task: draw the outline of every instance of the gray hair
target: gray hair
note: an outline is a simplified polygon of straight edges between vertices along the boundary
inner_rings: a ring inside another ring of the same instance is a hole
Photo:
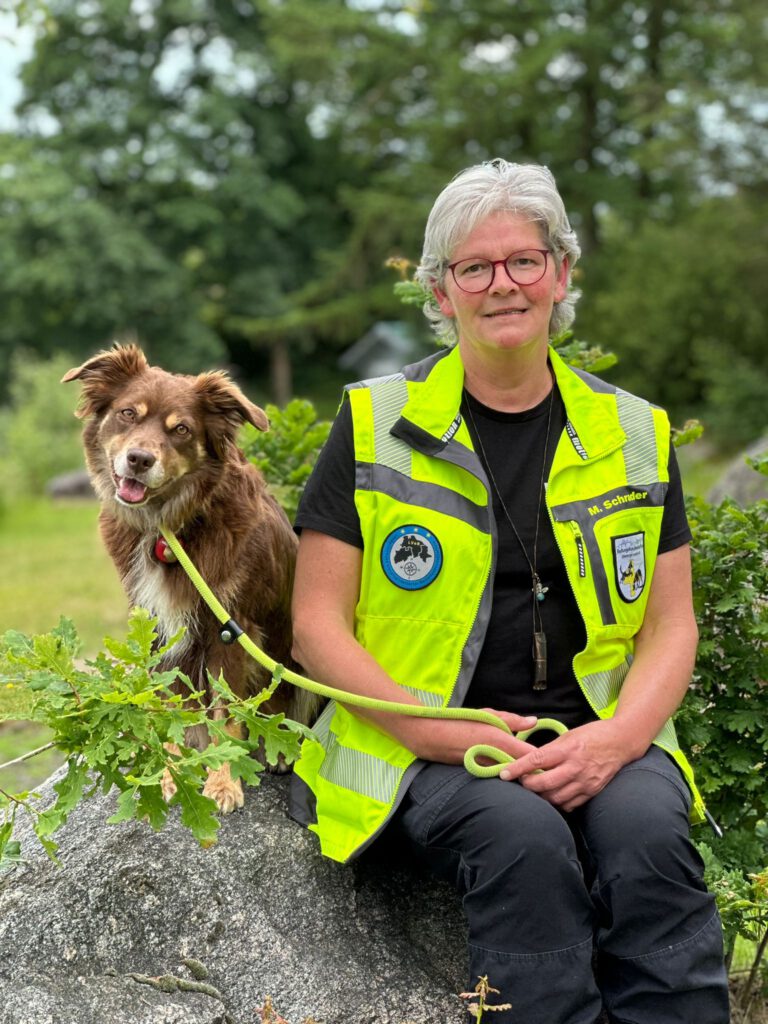
[[[557,270],[567,256],[569,267],[566,298],[554,305],[549,327],[550,337],[559,334],[572,323],[580,292],[571,287],[571,272],[581,252],[576,235],[571,227],[552,173],[544,166],[532,164],[517,164],[498,158],[468,168],[458,174],[441,192],[434,203],[427,222],[421,261],[415,272],[415,278],[430,295],[423,309],[435,332],[446,345],[453,346],[457,340],[454,320],[441,312],[431,291],[434,285],[442,287],[449,262],[455,249],[479,223],[491,214],[505,212],[526,216],[539,226],[545,246],[553,253]]]

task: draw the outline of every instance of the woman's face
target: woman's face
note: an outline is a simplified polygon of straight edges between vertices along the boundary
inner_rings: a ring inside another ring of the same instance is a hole
[[[549,254],[545,275],[536,284],[520,286],[510,279],[503,264],[494,267],[494,276],[488,290],[478,293],[467,293],[459,288],[450,271],[446,273],[442,288],[434,287],[434,295],[443,314],[454,318],[462,354],[480,357],[507,350],[529,349],[538,346],[547,347],[553,304],[565,298],[567,287],[567,261],[563,260],[560,269],[556,269],[554,257]],[[505,212],[498,212],[487,217],[457,246],[450,259],[451,264],[470,257],[481,257],[492,261],[501,260],[520,250],[545,248],[538,225],[525,217]]]

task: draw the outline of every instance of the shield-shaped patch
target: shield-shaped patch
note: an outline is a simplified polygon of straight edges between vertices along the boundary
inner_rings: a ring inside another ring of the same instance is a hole
[[[616,583],[620,597],[626,602],[631,603],[637,600],[643,592],[646,581],[646,565],[644,545],[644,531],[636,533],[612,537],[613,555]]]

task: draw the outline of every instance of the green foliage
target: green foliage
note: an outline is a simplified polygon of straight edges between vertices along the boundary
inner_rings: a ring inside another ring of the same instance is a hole
[[[671,439],[674,447],[677,448],[685,446],[694,442],[700,438],[704,432],[704,428],[700,421],[694,419],[690,419],[685,422],[681,428],[672,427],[671,432]]]
[[[50,18],[33,19],[36,49],[23,70],[24,96],[17,113],[23,126],[18,138],[6,137],[0,164],[0,204],[5,228],[0,246],[0,299],[11,314],[0,327],[0,350],[15,341],[47,352],[55,342],[85,356],[118,332],[133,329],[154,359],[175,370],[193,370],[210,361],[264,362],[254,351],[278,338],[309,352],[319,341],[312,322],[325,298],[339,303],[350,290],[335,281],[336,270],[327,253],[340,243],[348,223],[336,195],[360,175],[356,162],[339,160],[334,143],[311,135],[308,124],[316,99],[287,73],[280,43],[287,17],[269,4],[232,5],[221,0],[167,4],[149,13],[99,0],[85,12],[78,0],[61,0]],[[337,311],[333,345],[349,344],[357,335],[353,320],[369,321],[364,312]],[[360,290],[350,298],[364,311],[369,297]],[[267,322],[266,334],[251,331],[253,321]],[[365,25],[366,13],[352,15],[356,24]],[[308,281],[317,286],[311,295],[303,293]]]
[[[552,344],[566,363],[580,369],[593,373],[601,373],[613,366],[617,361],[617,357],[612,351],[605,351],[599,346],[589,344],[574,337],[573,331],[568,329],[552,339]]]
[[[758,943],[768,925],[768,869],[746,875],[741,870],[725,867],[715,851],[708,843],[698,843],[697,847],[704,861],[706,883],[715,896],[722,921],[726,949],[732,949],[738,935],[752,942]]]
[[[143,608],[132,611],[126,640],[105,639],[105,649],[82,666],[76,659],[80,644],[72,622],[63,618],[52,632],[32,637],[10,630],[0,640],[0,683],[23,683],[36,697],[32,717],[47,724],[53,733],[52,743],[67,757],[67,772],[54,786],[57,796],[52,806],[41,812],[35,808],[35,793],[5,793],[4,818],[0,833],[0,866],[18,863],[19,847],[12,837],[15,818],[21,808],[31,816],[34,831],[48,854],[55,860],[57,847],[52,837],[81,799],[116,788],[119,792],[116,814],[109,821],[146,820],[157,831],[165,825],[171,806],[180,806],[181,821],[204,847],[215,842],[219,826],[215,802],[201,794],[208,772],[228,763],[233,777],[256,787],[263,767],[250,753],[262,743],[268,764],[276,765],[280,756],[289,764],[297,757],[300,740],[309,730],[282,715],[268,716],[258,709],[279,683],[279,672],[268,689],[246,701],[237,699],[223,678],[209,680],[215,696],[227,703],[230,716],[247,728],[248,740],[239,740],[230,735],[223,722],[213,721],[196,701],[204,698],[178,670],[157,671],[160,661],[182,634],[158,648],[155,622]],[[185,746],[185,729],[205,723],[211,742],[202,752]],[[168,805],[162,796],[161,781],[168,771],[177,791]],[[178,754],[166,749],[166,744],[178,745]],[[184,695],[174,692],[181,683]]]
[[[730,449],[751,441],[765,429],[765,395],[768,390],[768,348],[765,344],[764,285],[768,271],[768,232],[759,197],[747,193],[706,199],[688,211],[681,205],[673,220],[647,218],[636,230],[616,216],[608,219],[606,243],[589,264],[588,282],[579,311],[580,329],[597,343],[614,346],[622,364],[616,378],[625,387],[661,404],[676,417],[696,412],[706,421],[708,433]]]
[[[291,521],[295,518],[299,498],[332,425],[326,421],[318,421],[312,402],[294,398],[282,411],[271,404],[265,408],[270,421],[270,431],[262,432],[248,424],[244,426],[241,441],[246,456],[261,470],[275,495]]]
[[[689,499],[688,514],[692,532],[694,599],[700,635],[698,658],[691,688],[676,721],[683,747],[691,750],[702,793],[710,811],[726,832],[717,846],[717,856],[727,869],[753,873],[765,869],[765,851],[768,838],[768,793],[764,784],[768,757],[768,590],[768,502],[760,501],[744,509],[729,500],[713,507],[700,499]]]
[[[768,449],[755,457],[747,457],[746,460],[747,464],[763,475],[768,476]]]
[[[29,352],[17,351],[12,358],[10,366],[10,405],[0,413],[0,473],[7,493],[16,496],[43,493],[46,482],[56,474],[81,467],[83,463],[79,422],[74,418],[74,395],[60,384],[61,377],[72,365],[71,357],[59,354],[47,359],[38,357]]]
[[[710,434],[716,438],[726,451],[741,448],[764,434],[766,425],[765,397],[768,392],[768,361],[761,355],[757,357],[739,350],[739,342],[723,346],[723,351],[715,354],[702,352],[699,358],[702,381],[702,407]]]
[[[261,370],[276,339],[298,354],[344,347],[395,307],[381,264],[389,251],[416,251],[430,200],[461,166],[496,155],[548,164],[558,180],[584,245],[586,274],[602,277],[597,292],[616,294],[615,314],[579,321],[582,333],[608,348],[628,341],[627,374],[636,366],[663,389],[685,389],[688,363],[680,354],[703,327],[702,353],[726,349],[750,362],[762,296],[753,283],[765,280],[759,209],[766,127],[754,118],[764,87],[759,72],[766,25],[752,0],[705,6],[622,5],[518,4],[511,23],[505,0],[363,4],[342,0],[288,0],[234,4],[221,0],[186,0],[144,8],[122,2],[10,0],[11,8],[35,34],[35,50],[24,68],[18,131],[2,138],[0,201],[4,229],[0,244],[0,386],[3,355],[19,342],[42,353],[64,346],[83,356],[131,326],[168,368],[195,369],[214,358]],[[625,240],[642,224],[671,223],[716,186],[718,214],[695,233],[686,225],[619,274]],[[738,213],[752,189],[756,212],[750,219]],[[695,291],[705,300],[701,310],[685,297]],[[586,311],[597,290],[588,288]]]
[[[422,309],[425,303],[431,299],[431,294],[418,283],[414,280],[405,280],[396,282],[393,287],[394,293],[403,305],[416,307]]]
[[[201,296],[195,294],[194,276],[180,254],[163,245],[168,227],[157,222],[171,217],[167,205],[159,200],[152,216],[120,208],[112,189],[101,191],[81,166],[69,165],[64,155],[51,151],[51,141],[46,145],[5,137],[0,158],[0,208],[4,225],[0,241],[0,302],[6,314],[0,322],[0,395],[11,352],[21,347],[45,356],[65,348],[74,354],[70,366],[108,344],[118,334],[133,331],[151,340],[151,351],[172,369],[191,370],[204,360],[220,359],[224,350],[214,333],[201,321]],[[188,225],[176,223],[177,246],[190,237]],[[88,163],[87,151],[82,152],[83,165]]]

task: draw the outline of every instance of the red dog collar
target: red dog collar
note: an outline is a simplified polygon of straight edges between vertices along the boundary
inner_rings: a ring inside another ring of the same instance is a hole
[[[159,537],[156,541],[154,547],[154,554],[158,561],[167,564],[174,564],[178,561],[172,550],[163,537]],[[183,541],[180,541],[182,547],[186,549]]]

